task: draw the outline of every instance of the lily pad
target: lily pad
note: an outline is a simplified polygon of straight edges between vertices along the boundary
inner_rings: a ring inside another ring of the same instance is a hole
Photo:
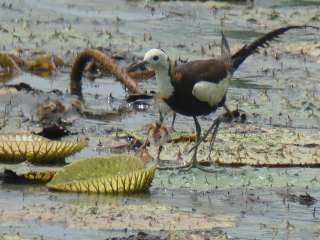
[[[217,137],[221,137],[219,143],[216,147],[213,158],[217,164],[228,165],[247,165],[256,166],[283,167],[306,166],[320,166],[320,138],[318,133],[309,131],[304,131],[296,129],[284,128],[263,128],[250,125],[238,126],[232,129],[227,129]]]
[[[64,159],[69,156],[81,150],[86,146],[86,142],[84,141],[75,142],[71,141],[52,141],[46,138],[30,134],[7,134],[3,135],[0,135],[0,162],[3,163],[13,163],[11,164],[20,163],[26,161],[36,164],[51,164],[64,163]]]
[[[80,160],[64,167],[63,170],[58,172],[48,184],[49,189],[70,192],[83,192],[106,193],[131,193],[144,191],[149,188],[154,177],[155,171],[156,170],[155,166],[150,166],[149,168],[145,169],[143,161],[138,157],[127,155],[114,155],[110,156],[92,157]]]
[[[298,129],[279,127],[263,127],[251,124],[227,124],[225,128],[220,128],[214,143],[213,150],[209,158],[209,153],[210,135],[208,140],[201,143],[198,149],[198,161],[207,163],[211,162],[218,165],[237,167],[246,165],[258,167],[297,167],[301,166],[320,167],[320,137],[319,132],[309,129]],[[192,135],[188,135],[184,132],[175,132],[167,143],[163,145],[163,149],[161,153],[161,160],[169,165],[176,164],[178,160],[180,164],[184,164],[190,160],[189,150],[194,144]],[[148,151],[151,156],[157,156],[158,147],[152,144],[148,147]]]

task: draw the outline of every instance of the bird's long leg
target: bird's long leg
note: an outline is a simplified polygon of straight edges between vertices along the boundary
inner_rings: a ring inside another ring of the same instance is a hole
[[[223,105],[224,108],[231,118],[235,117],[234,116],[234,113],[230,110],[226,104]]]
[[[211,153],[213,149],[213,147],[218,131],[219,127],[221,123],[221,121],[218,121],[216,124],[211,137],[209,147],[209,152],[208,157],[211,161]]]
[[[208,169],[200,165],[197,161],[197,155],[198,147],[200,144],[202,139],[201,138],[201,127],[196,117],[194,116],[193,118],[195,123],[196,129],[196,142],[195,146],[192,147],[193,153],[192,160],[191,158],[191,163],[188,164],[183,166],[169,167],[158,167],[159,170],[179,169],[181,169],[184,171],[187,171],[194,167],[206,172],[213,173],[211,172],[215,172],[215,170]],[[213,125],[211,129],[206,135],[207,137],[212,130],[215,125]],[[218,127],[220,123],[219,123],[215,129],[215,132],[217,132]]]
[[[191,162],[192,160],[191,165],[194,166],[197,164],[197,153],[200,139],[201,135],[201,128],[199,123],[196,117],[194,115],[193,117],[195,123],[196,129],[196,146],[195,144],[193,155],[191,160]]]
[[[160,166],[160,156],[162,149],[163,151],[163,147],[161,144],[158,148],[157,157],[156,162],[157,160],[157,165]]]
[[[159,166],[160,154],[163,148],[161,144],[158,149],[157,162],[157,169],[160,170],[165,170],[182,169],[187,169],[187,170],[191,169],[196,161],[196,151],[198,150],[195,150],[195,152],[193,156],[192,162],[188,164],[180,166],[173,166],[165,167]],[[198,121],[194,116],[196,126],[197,136],[198,136],[197,139],[200,139],[201,131],[201,129]],[[174,113],[174,117],[173,122],[174,124],[174,121],[176,113]]]
[[[162,170],[178,169],[189,170],[193,167],[197,167],[198,166],[197,161],[197,152],[199,144],[198,143],[194,149],[194,152],[190,163],[182,166],[166,167],[157,167],[157,169]],[[197,144],[199,140],[200,142],[201,132],[201,128],[199,123],[196,117],[194,116],[193,118],[195,123],[196,129],[196,138]]]
[[[190,153],[191,152],[200,145],[201,142],[205,141],[205,140],[208,136],[210,133],[211,132],[212,132],[214,128],[218,123],[219,122],[221,122],[220,116],[214,120],[212,124],[207,131],[202,137],[200,140],[197,140],[195,145],[188,151]]]
[[[209,157],[210,157],[213,147],[216,136],[218,132],[219,127],[222,121],[222,119],[221,118],[217,118],[217,121],[211,126],[215,126],[214,127],[210,141],[209,150]],[[195,167],[202,171],[210,173],[215,173],[216,171],[216,169],[212,169],[203,166],[198,163],[197,163],[193,166]],[[212,132],[212,127],[211,130]],[[210,134],[210,131],[209,132]]]
[[[207,131],[202,137],[189,151],[189,153],[192,151],[204,141],[206,141],[205,140],[211,132],[213,132],[216,127],[217,129],[216,125],[220,125],[221,122],[228,122],[232,120],[233,118],[238,117],[239,113],[239,110],[231,111],[225,105],[225,109],[228,109],[227,112],[219,116],[214,120],[212,124]]]
[[[202,171],[210,173],[214,173],[218,171],[215,169],[210,169],[209,167],[205,167],[201,165],[198,163],[197,164],[195,167]]]
[[[176,112],[173,112],[173,116],[171,124],[171,129],[174,130],[174,125],[176,117]]]
[[[147,146],[149,142],[149,138],[148,136],[142,145],[141,145],[139,149],[140,151],[146,149]]]
[[[222,121],[222,118],[218,118],[217,120],[218,120],[215,125],[215,127],[212,134],[210,141],[209,147],[209,151],[208,158],[211,159],[211,153],[213,149],[213,147],[218,131],[219,125],[220,125]],[[226,111],[226,112],[230,118],[230,121],[236,117],[234,113],[234,112],[231,111],[225,103],[223,106]],[[223,118],[227,118],[226,117],[225,114],[224,113]],[[226,119],[223,119],[224,120]]]
[[[185,170],[189,170],[194,167],[199,169],[202,171],[212,173],[216,172],[216,170],[215,169],[211,169],[207,167],[201,166],[197,161],[197,157],[196,159],[198,147],[212,132],[212,136],[210,140],[210,149],[209,147],[210,155],[220,124],[223,122],[229,122],[234,118],[238,117],[239,116],[239,112],[238,110],[232,111],[230,111],[227,107],[225,108],[227,112],[217,117],[204,135],[200,138],[201,134],[201,130],[200,125],[197,119],[194,116],[194,119],[196,127],[197,135],[196,144],[188,151],[189,153],[193,151],[194,151],[191,163],[190,163],[186,165],[173,167],[158,167],[159,170],[180,169]]]
[[[164,119],[164,117],[161,111],[159,111],[159,119],[160,123],[163,123]]]

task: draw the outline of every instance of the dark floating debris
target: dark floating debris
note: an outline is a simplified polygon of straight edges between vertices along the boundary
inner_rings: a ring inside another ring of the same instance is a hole
[[[146,100],[153,99],[155,97],[155,93],[146,93],[142,94],[131,94],[126,98],[127,102],[130,102],[128,103],[133,102],[139,100]]]
[[[27,92],[33,92],[36,90],[29,85],[29,84],[22,82],[21,82],[17,84],[13,84],[7,85],[4,87],[10,88],[14,88],[18,91],[22,91],[23,90]]]
[[[0,180],[7,184],[44,184],[48,182],[52,179],[56,172],[57,171],[42,171],[44,172],[38,171],[32,171],[22,174],[18,174],[15,172],[11,170],[7,169],[5,169],[3,173],[0,174]]]
[[[37,135],[53,140],[58,140],[66,136],[71,135],[71,132],[62,124],[53,123],[53,124],[46,126],[44,126],[41,132],[37,133]]]
[[[114,152],[134,151],[137,151],[143,144],[142,140],[141,140],[134,136],[129,134],[124,134],[126,135],[118,136],[117,136],[115,141],[111,146],[111,151]]]
[[[317,203],[317,199],[310,195],[311,194],[306,193],[303,195],[304,194],[299,195],[293,194],[289,194],[286,196],[287,200],[293,202],[297,202],[302,205],[311,206]]]
[[[170,239],[166,236],[162,236],[150,234],[149,234],[145,232],[141,231],[136,234],[129,235],[128,237],[117,237],[107,238],[104,240],[167,240]]]

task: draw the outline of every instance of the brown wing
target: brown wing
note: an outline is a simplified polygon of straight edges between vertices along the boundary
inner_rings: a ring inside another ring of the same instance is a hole
[[[227,76],[228,67],[226,65],[222,60],[216,59],[212,59],[208,60],[199,60],[193,61],[180,65],[173,70],[171,74],[172,76],[173,85],[180,84],[184,84],[192,89],[193,85],[200,81],[206,81],[214,83],[218,83],[222,80]]]

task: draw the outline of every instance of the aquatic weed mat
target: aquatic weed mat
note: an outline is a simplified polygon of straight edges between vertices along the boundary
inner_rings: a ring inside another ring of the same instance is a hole
[[[212,158],[214,162],[220,165],[227,165],[236,166],[247,165],[260,167],[264,166],[273,167],[319,166],[320,160],[320,138],[319,131],[315,130],[304,130],[289,128],[265,128],[248,124],[250,125],[238,125],[233,128],[224,129],[218,136],[217,144],[214,147]]]
[[[54,178],[48,184],[49,189],[53,190],[71,192],[103,193],[130,193],[146,191],[150,186],[156,170],[155,166],[151,166],[146,169],[144,167],[144,162],[137,157],[128,155],[112,155],[110,156],[92,157],[79,160],[66,166],[54,176]]]
[[[264,127],[253,124],[224,124],[219,130],[212,151],[210,161],[209,154],[209,146],[210,134],[205,142],[201,143],[198,152],[198,161],[205,160],[217,165],[224,166],[238,167],[242,166],[267,167],[320,167],[320,135],[318,129],[297,129],[289,127]],[[170,164],[185,164],[191,159],[191,154],[188,154],[189,149],[195,144],[195,136],[193,132],[189,131],[170,131],[170,136],[161,153],[160,160],[161,165]],[[140,129],[128,130],[123,129],[109,135],[91,139],[92,143],[95,143],[102,148],[120,152],[124,151],[134,150],[131,146],[132,139],[141,145],[147,137],[145,131]],[[157,147],[151,144],[147,148],[151,157],[156,157],[157,153]]]

